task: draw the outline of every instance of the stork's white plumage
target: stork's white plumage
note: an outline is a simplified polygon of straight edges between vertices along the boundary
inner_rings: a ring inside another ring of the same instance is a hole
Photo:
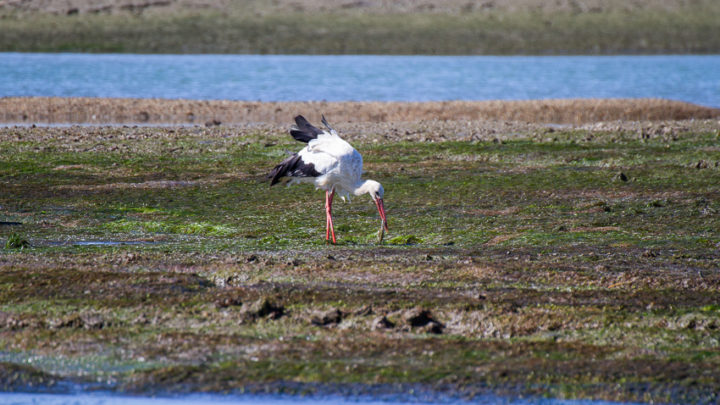
[[[269,175],[271,182],[271,186],[278,183],[283,176],[291,179],[289,184],[304,182],[312,183],[319,189],[325,190],[326,194],[325,204],[326,212],[326,241],[332,236],[332,242],[336,244],[332,215],[332,203],[335,193],[339,194],[344,200],[351,195],[359,196],[366,193],[370,195],[376,206],[382,221],[381,232],[388,229],[383,200],[384,192],[383,186],[375,180],[362,180],[362,156],[347,142],[340,137],[335,130],[331,128],[323,115],[322,122],[328,130],[320,130],[309,123],[303,116],[299,115],[295,119],[296,124],[291,127],[290,134],[297,140],[308,144],[305,148],[294,154],[276,166]]]

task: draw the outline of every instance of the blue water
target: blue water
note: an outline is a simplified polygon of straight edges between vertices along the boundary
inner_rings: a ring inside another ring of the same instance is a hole
[[[0,96],[59,96],[212,99],[276,101],[316,100],[341,101],[517,100],[522,99],[572,98],[656,97],[686,101],[720,108],[720,55],[614,56],[367,56],[215,55],[64,54],[0,53]]]

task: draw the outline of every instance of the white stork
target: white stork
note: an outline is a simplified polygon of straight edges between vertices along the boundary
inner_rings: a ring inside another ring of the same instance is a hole
[[[303,149],[289,157],[276,166],[268,176],[271,180],[271,186],[278,183],[282,177],[286,176],[291,178],[288,185],[300,182],[306,182],[313,183],[317,189],[325,189],[326,233],[326,241],[332,236],[332,243],[336,243],[332,215],[332,202],[336,191],[344,201],[351,195],[359,196],[366,193],[370,195],[378,210],[382,222],[379,236],[382,241],[383,230],[388,230],[383,201],[384,190],[381,184],[373,180],[365,180],[361,179],[363,162],[361,155],[347,142],[339,137],[336,131],[330,127],[323,115],[322,122],[328,130],[322,130],[312,126],[303,116],[299,115],[295,119],[296,125],[291,126],[290,133],[294,139],[309,144]]]

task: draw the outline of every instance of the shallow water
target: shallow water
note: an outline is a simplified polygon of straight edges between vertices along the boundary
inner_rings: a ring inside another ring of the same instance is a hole
[[[210,99],[276,101],[365,101],[505,100],[563,98],[582,98],[653,97],[680,100],[720,108],[720,55],[610,56],[394,56],[340,55],[311,56],[297,55],[171,55],[0,53],[0,96],[63,96]]]
[[[94,241],[54,241],[44,242],[45,244],[53,246],[112,246],[135,245],[149,245],[156,244],[159,242],[151,241],[126,241],[104,240],[96,240]]]
[[[138,245],[153,244],[157,242],[145,241],[77,241],[70,244],[77,246],[111,246],[132,245]]]
[[[221,404],[256,405],[292,405],[296,404],[345,405],[356,404],[360,405],[389,404],[403,405],[408,404],[489,404],[524,405],[536,404],[541,405],[607,405],[615,403],[600,401],[576,401],[545,399],[509,399],[493,396],[486,396],[470,402],[449,399],[436,401],[405,401],[401,399],[376,400],[365,398],[358,398],[346,399],[339,397],[310,398],[285,396],[281,397],[261,396],[228,396],[203,394],[167,397],[137,397],[108,394],[104,393],[63,395],[59,394],[13,393],[0,393],[0,404],[27,405],[37,405],[41,404],[56,405],[152,405]]]

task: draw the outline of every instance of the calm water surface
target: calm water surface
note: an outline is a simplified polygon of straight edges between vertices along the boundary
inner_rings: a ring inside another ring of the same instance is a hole
[[[656,97],[686,101],[720,108],[720,55],[616,56],[402,56],[202,55],[65,54],[0,53],[0,96],[62,96],[213,99],[276,101],[312,100],[355,101],[503,100],[590,97]]]

